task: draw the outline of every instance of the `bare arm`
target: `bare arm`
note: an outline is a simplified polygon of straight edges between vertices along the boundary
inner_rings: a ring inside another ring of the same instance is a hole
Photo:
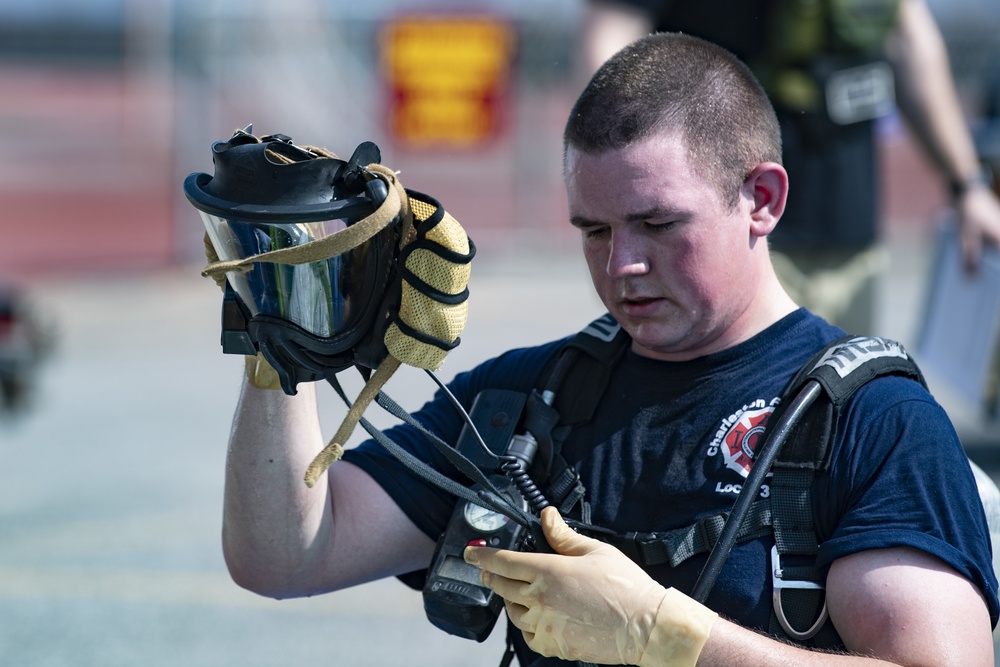
[[[1000,244],[1000,202],[986,184],[978,182],[980,168],[974,145],[959,103],[951,75],[948,56],[943,40],[932,15],[923,0],[903,0],[899,12],[898,30],[888,44],[887,53],[896,74],[898,106],[927,154],[946,178],[955,183],[970,184],[954,201],[961,225],[962,247],[967,266],[974,268],[978,263],[983,243]]]
[[[610,0],[591,0],[586,4],[581,44],[581,80],[585,83],[602,64],[619,50],[633,41],[650,33],[653,29],[652,21],[647,12],[639,8]]]
[[[311,490],[302,482],[309,461],[325,446],[320,430],[314,385],[302,384],[293,398],[280,391],[256,389],[245,382],[234,418],[227,460],[223,525],[223,548],[229,571],[238,584],[263,595],[282,598],[316,594],[418,569],[429,564],[434,545],[367,474],[347,462],[337,461]]]
[[[837,655],[812,652],[775,641],[725,621],[719,621],[713,628],[698,665],[830,665],[874,665],[881,664],[934,667],[979,665],[986,667],[994,665],[991,627],[986,605],[980,593],[972,584],[934,557],[912,549],[894,548],[859,553],[839,560],[832,565],[827,583],[830,616],[849,650],[858,655]]]

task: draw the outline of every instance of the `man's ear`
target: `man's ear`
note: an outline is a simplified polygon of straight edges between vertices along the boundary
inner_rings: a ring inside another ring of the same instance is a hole
[[[787,173],[781,165],[771,162],[758,164],[745,179],[743,190],[748,197],[752,198],[753,206],[751,212],[751,234],[762,237],[768,235],[775,227],[784,211],[788,190],[788,180]]]

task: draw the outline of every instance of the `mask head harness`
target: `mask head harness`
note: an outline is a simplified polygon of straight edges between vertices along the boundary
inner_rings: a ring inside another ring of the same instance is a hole
[[[202,273],[224,284],[223,343],[224,352],[263,356],[276,371],[285,394],[294,395],[298,382],[331,379],[340,371],[355,366],[369,379],[332,441],[311,466],[306,480],[309,485],[337,458],[363,412],[401,363],[435,371],[458,342],[466,321],[469,269],[476,249],[460,225],[433,198],[403,188],[394,172],[380,164],[380,150],[371,141],[360,144],[347,162],[325,149],[294,145],[289,137],[277,134],[256,138],[249,127],[212,146],[215,174],[193,173],[184,180],[185,195],[200,213],[206,230],[206,251],[212,261]]]

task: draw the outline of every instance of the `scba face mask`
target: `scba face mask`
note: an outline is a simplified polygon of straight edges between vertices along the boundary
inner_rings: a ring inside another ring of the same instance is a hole
[[[219,281],[224,275],[227,294],[223,310],[223,351],[251,355],[260,352],[277,372],[284,392],[293,395],[298,382],[328,379],[350,366],[376,370],[322,457],[311,482],[337,457],[365,408],[401,363],[431,370],[438,369],[449,351],[457,345],[466,320],[469,270],[475,248],[461,226],[432,198],[404,189],[393,172],[379,163],[381,155],[375,143],[365,142],[345,161],[324,149],[296,145],[284,134],[256,138],[249,127],[212,146],[215,174],[193,173],[184,182],[185,195],[200,213],[206,232],[206,249],[214,260],[202,273]]]

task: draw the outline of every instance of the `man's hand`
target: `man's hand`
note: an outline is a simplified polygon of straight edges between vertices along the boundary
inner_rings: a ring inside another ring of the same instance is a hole
[[[960,196],[955,203],[960,225],[960,236],[964,265],[968,271],[974,272],[980,263],[984,244],[990,244],[995,248],[1000,248],[1000,200],[986,185],[972,188]]]
[[[971,272],[978,266],[984,242],[1000,245],[1000,202],[986,183],[975,183],[980,167],[975,146],[954,85],[946,45],[932,13],[924,0],[901,0],[898,13],[897,30],[886,43],[886,55],[893,67],[896,83],[896,102],[917,139],[935,166],[953,183],[967,182],[968,186],[955,194],[954,204],[960,223],[962,256],[966,269]]]
[[[554,507],[543,509],[541,520],[546,538],[557,554],[526,553],[471,547],[465,550],[466,561],[482,568],[482,582],[506,600],[507,613],[512,623],[522,631],[529,648],[543,655],[604,664],[634,664],[646,666],[693,667],[717,617],[715,613],[673,589],[667,589],[653,580],[637,565],[612,546],[577,534],[566,525]]]

